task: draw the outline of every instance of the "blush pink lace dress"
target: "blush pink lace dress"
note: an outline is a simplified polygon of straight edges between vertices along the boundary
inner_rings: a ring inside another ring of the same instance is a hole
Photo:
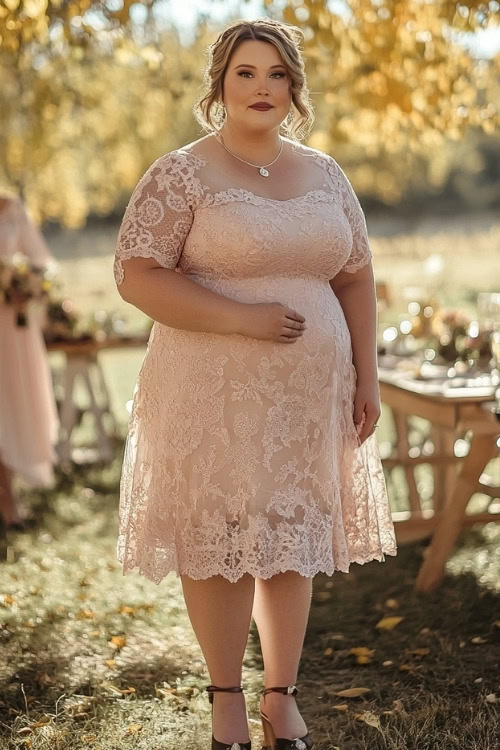
[[[358,200],[344,172],[330,155],[289,140],[294,153],[303,158],[311,190],[283,201],[260,196],[244,188],[224,185],[215,165],[191,144],[163,155],[144,174],[129,201],[118,236],[114,267],[117,286],[123,281],[127,258],[146,256],[220,294],[247,303],[280,301],[306,316],[307,329],[293,345],[260,340],[239,335],[184,331],[155,322],[135,389],[122,470],[117,555],[125,574],[134,568],[157,584],[171,571],[201,580],[219,573],[233,583],[245,573],[264,578],[289,569],[310,577],[320,572],[348,571],[351,562],[363,563],[397,553],[394,530],[375,434],[360,446],[352,416],[357,375],[352,362],[350,334],[342,308],[328,282],[340,271],[355,272],[371,260],[365,220]]]

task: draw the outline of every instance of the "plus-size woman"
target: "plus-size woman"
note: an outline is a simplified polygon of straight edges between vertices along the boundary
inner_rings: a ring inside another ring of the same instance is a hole
[[[263,653],[266,691],[260,705],[266,745],[286,750],[310,748],[313,742],[295,702],[297,672],[309,613],[313,575],[348,570],[351,562],[362,563],[396,553],[395,537],[374,430],[380,411],[376,361],[376,309],[373,274],[365,218],[351,185],[334,157],[300,143],[313,121],[300,46],[300,29],[267,19],[234,22],[211,46],[205,92],[193,111],[208,135],[159,157],[140,180],[128,204],[117,241],[115,275],[121,296],[156,320],[135,391],[122,472],[118,553],[125,574],[134,568],[158,584],[172,570],[181,578],[187,610],[210,673],[214,750],[250,748],[241,673],[251,616],[255,618]]]

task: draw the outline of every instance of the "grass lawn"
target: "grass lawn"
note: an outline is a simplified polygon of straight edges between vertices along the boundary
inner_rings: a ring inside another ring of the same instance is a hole
[[[0,749],[106,750],[173,750],[178,747],[200,750],[210,747],[210,708],[204,689],[209,680],[184,607],[179,579],[172,573],[158,586],[134,573],[124,577],[115,558],[120,453],[109,468],[80,469],[74,475],[60,475],[55,490],[24,494],[39,522],[29,533],[8,533],[7,559],[0,566]],[[498,711],[500,525],[490,524],[467,529],[447,567],[447,575],[439,592],[430,596],[417,593],[413,587],[425,544],[399,548],[398,556],[362,565],[352,564],[350,572],[315,576],[313,601],[299,677],[299,705],[319,750],[494,750],[500,730]],[[263,678],[258,635],[252,622],[243,675],[255,748],[261,747],[257,705]],[[402,618],[393,630],[381,630],[375,626],[385,616]],[[343,697],[341,690],[363,688],[359,697]],[[354,649],[366,649],[364,663],[359,663]]]

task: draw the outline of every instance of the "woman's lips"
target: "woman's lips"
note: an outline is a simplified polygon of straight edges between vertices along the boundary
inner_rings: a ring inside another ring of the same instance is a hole
[[[250,105],[250,109],[251,108],[259,110],[266,111],[273,108],[273,106],[271,105]]]

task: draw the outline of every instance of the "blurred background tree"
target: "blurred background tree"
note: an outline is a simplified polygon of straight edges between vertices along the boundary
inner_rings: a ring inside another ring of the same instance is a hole
[[[55,221],[72,228],[82,226],[89,215],[118,214],[139,177],[158,155],[203,135],[190,110],[200,91],[206,46],[215,38],[216,30],[200,15],[191,39],[183,42],[174,26],[159,22],[155,7],[169,4],[151,0],[139,3],[128,0],[0,0],[0,185],[22,195],[36,219]],[[352,0],[341,6],[320,0],[264,0],[262,13],[303,27],[308,74],[317,120],[308,144],[334,154],[348,170],[358,192],[379,204],[418,207],[438,194],[453,205],[494,206],[500,199],[499,99],[500,55],[478,60],[459,40],[458,33],[491,28],[498,24],[498,1],[483,2]]]

